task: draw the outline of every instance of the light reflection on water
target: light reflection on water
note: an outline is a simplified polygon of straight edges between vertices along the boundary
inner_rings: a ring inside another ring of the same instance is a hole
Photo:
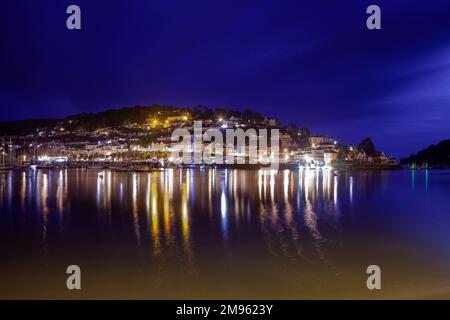
[[[231,278],[224,277],[222,287],[236,279],[237,283],[265,272],[273,276],[273,283],[267,283],[267,298],[275,289],[276,283],[301,278],[304,286],[291,285],[290,292],[308,297],[306,292],[317,295],[316,288],[325,286],[331,275],[335,276],[362,267],[353,261],[359,259],[362,264],[369,260],[390,261],[393,255],[405,254],[403,248],[416,246],[415,241],[428,252],[440,251],[443,257],[450,257],[444,234],[433,228],[432,221],[423,216],[424,212],[433,212],[446,207],[446,195],[450,189],[450,177],[446,171],[432,172],[397,171],[393,172],[344,172],[338,175],[328,170],[177,170],[171,169],[146,173],[118,173],[107,170],[65,169],[0,173],[0,212],[2,253],[15,254],[16,247],[26,247],[30,265],[42,263],[49,266],[65,262],[65,255],[74,257],[87,264],[98,264],[101,259],[120,264],[126,263],[126,270],[141,267],[158,269],[155,274],[146,271],[136,273],[136,278],[145,277],[161,286],[167,285],[169,293],[177,289],[177,281],[196,281],[202,292],[208,292],[210,278],[217,280],[224,268],[235,273]],[[450,226],[449,217],[435,214],[441,228]],[[421,255],[417,251],[411,256],[406,255],[404,263]],[[433,267],[438,269],[442,264],[440,259]],[[280,268],[286,268],[286,274],[278,274]],[[388,238],[395,246],[385,245]],[[401,265],[394,265],[396,271],[400,272]],[[219,267],[215,271],[211,266],[217,263]],[[181,274],[185,275],[182,280],[176,280]],[[39,255],[41,249],[46,255]]]

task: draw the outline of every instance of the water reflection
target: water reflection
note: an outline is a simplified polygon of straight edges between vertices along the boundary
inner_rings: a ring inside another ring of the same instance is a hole
[[[150,185],[151,185],[150,189],[151,197],[151,224],[152,226],[151,231],[152,229],[153,246],[154,252],[156,255],[160,253],[160,242],[159,227],[158,198],[157,185],[155,181],[150,176],[151,181]]]
[[[228,223],[227,216],[227,200],[225,194],[225,190],[222,190],[221,195],[220,201],[221,213],[222,235],[226,238],[227,236]]]
[[[173,169],[169,169],[166,173],[165,175],[164,188],[164,203],[163,207],[164,207],[163,211],[164,217],[164,227],[165,237],[167,241],[171,241],[171,236],[170,213],[170,204],[173,200]]]
[[[350,202],[353,202],[353,176],[350,176],[349,181],[350,185],[349,186],[349,192]]]
[[[46,245],[47,239],[47,232],[49,213],[49,208],[47,203],[48,197],[48,174],[46,173],[42,173],[38,176],[40,180],[38,192],[40,195],[40,201],[42,217],[42,236],[44,244]]]
[[[364,172],[338,175],[329,170],[200,170],[179,170],[173,169],[144,173],[113,172],[109,170],[75,170],[66,169],[51,171],[46,170],[5,172],[0,174],[0,208],[23,213],[24,218],[30,219],[30,210],[35,210],[40,218],[39,228],[43,244],[47,243],[52,233],[57,231],[63,238],[65,230],[73,228],[73,219],[81,219],[83,225],[90,226],[95,230],[105,230],[105,237],[121,237],[130,234],[135,246],[155,256],[164,256],[170,252],[182,252],[187,261],[194,266],[195,249],[200,243],[208,243],[214,239],[221,238],[221,244],[229,244],[243,237],[253,237],[271,255],[311,261],[327,261],[327,250],[340,227],[341,211],[349,206],[354,206],[362,195],[367,196],[371,190],[370,181],[376,181],[379,186],[384,186],[382,174]],[[428,170],[419,175],[424,192],[429,190],[430,176]],[[410,173],[410,190],[415,191],[418,172]],[[104,236],[101,232],[92,238]]]
[[[429,169],[424,169],[426,170],[411,170],[410,172],[411,178],[411,192],[415,192],[417,188],[420,189],[423,187],[425,192],[428,192],[430,171]]]

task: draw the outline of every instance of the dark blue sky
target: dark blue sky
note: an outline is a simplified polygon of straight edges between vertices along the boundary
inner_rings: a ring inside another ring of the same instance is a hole
[[[224,1],[86,0],[54,1],[16,0],[4,2],[0,8],[0,105],[2,109],[0,120],[62,116],[83,111],[99,111],[107,108],[158,103],[180,106],[206,105],[212,107],[251,108],[289,123],[310,127],[314,133],[334,135],[341,142],[355,143],[370,135],[378,148],[396,156],[406,155],[450,136],[450,1],[356,1],[298,1]],[[378,4],[382,11],[382,30],[370,31],[365,28],[366,9],[369,4]],[[82,9],[82,31],[66,30],[66,6],[77,3]]]

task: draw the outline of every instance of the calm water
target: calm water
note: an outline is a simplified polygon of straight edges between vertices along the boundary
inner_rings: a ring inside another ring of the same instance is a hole
[[[0,172],[0,298],[307,298],[411,298],[450,297],[450,171],[389,171],[355,172],[334,176],[332,172],[287,170],[278,172],[242,170],[170,170],[147,173],[119,173],[89,169]],[[375,292],[366,290],[366,267],[372,264],[380,265],[382,272],[382,291]],[[82,291],[66,290],[66,266],[76,264],[82,268]]]

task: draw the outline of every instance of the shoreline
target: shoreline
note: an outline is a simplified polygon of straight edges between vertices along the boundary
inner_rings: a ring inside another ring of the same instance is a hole
[[[0,166],[0,171],[6,172],[7,171],[45,170],[76,169],[86,169],[109,170],[117,172],[147,172],[158,171],[168,169],[193,169],[200,170],[217,169],[221,170],[226,169],[255,170],[266,169],[271,170],[271,167],[258,164],[223,164],[211,166],[212,165],[175,165],[163,166],[152,164],[141,164],[124,166],[113,166],[105,164],[94,164],[90,165],[82,164],[50,165],[44,164],[42,165],[27,165],[5,166]],[[294,164],[279,164],[277,170],[320,170],[327,169],[325,170],[343,171],[347,172],[352,171],[375,171],[398,170],[449,170],[450,166],[431,166],[428,168],[417,167],[413,169],[404,165],[398,164],[372,164],[342,165],[335,165],[312,168],[305,167],[301,167],[296,163]]]

